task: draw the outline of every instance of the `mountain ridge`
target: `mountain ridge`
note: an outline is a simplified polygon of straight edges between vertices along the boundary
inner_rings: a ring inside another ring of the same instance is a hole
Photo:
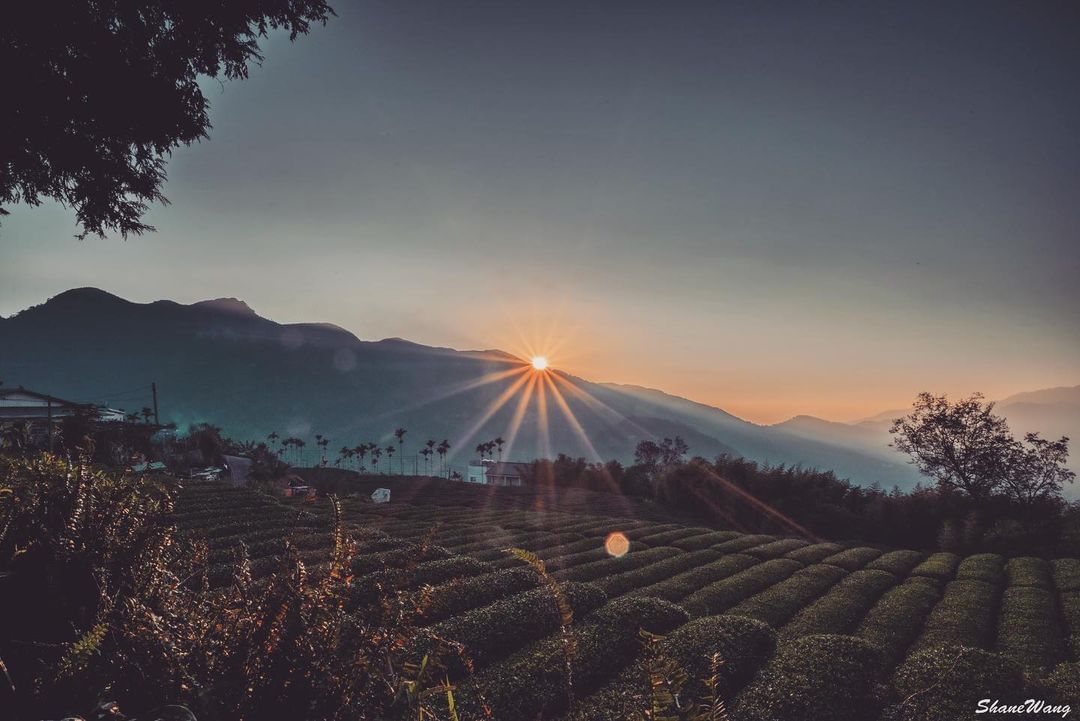
[[[562,452],[594,459],[630,461],[637,441],[677,434],[687,437],[693,455],[737,454],[762,462],[828,469],[857,483],[910,488],[919,478],[914,469],[886,445],[876,450],[783,424],[765,426],[746,421],[718,407],[641,386],[589,381],[561,371],[549,371],[553,390],[542,412],[535,398],[523,404],[527,377],[509,374],[516,364],[529,374],[525,362],[501,350],[467,351],[432,347],[399,338],[370,341],[329,323],[281,323],[261,316],[240,299],[224,298],[185,304],[165,300],[138,304],[93,287],[67,291],[0,321],[0,379],[85,401],[114,399],[89,397],[108,388],[158,385],[164,419],[183,424],[211,421],[239,439],[259,439],[272,431],[308,438],[317,432],[350,446],[360,441],[389,439],[395,427],[410,428],[409,442],[419,444],[422,437],[452,440],[451,460],[459,463],[471,456],[473,443],[500,435],[510,440],[516,416],[521,424],[509,454],[523,459]]]

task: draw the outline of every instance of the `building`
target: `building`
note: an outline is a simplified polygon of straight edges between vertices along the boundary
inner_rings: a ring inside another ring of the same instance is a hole
[[[45,448],[49,446],[59,424],[63,419],[82,414],[100,422],[123,422],[125,417],[122,411],[71,401],[20,387],[14,388],[0,388],[0,429],[17,430],[30,445]]]
[[[529,463],[504,461],[497,461],[489,459],[469,461],[467,469],[466,482],[502,486],[521,486],[530,478],[533,464]]]

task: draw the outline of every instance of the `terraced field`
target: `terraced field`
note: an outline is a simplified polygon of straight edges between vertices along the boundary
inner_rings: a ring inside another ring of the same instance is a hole
[[[575,513],[396,502],[377,506],[361,496],[343,499],[346,524],[358,540],[360,552],[352,564],[360,594],[367,579],[416,557],[419,540],[430,539],[412,577],[414,586],[431,586],[423,622],[441,635],[462,642],[473,659],[479,684],[498,719],[563,718],[579,720],[627,718],[648,691],[640,629],[665,635],[659,649],[700,680],[712,675],[708,658],[717,651],[725,660],[718,673],[718,689],[736,719],[972,719],[978,698],[1038,698],[1076,703],[1080,680],[1080,560],[927,553],[740,533],[659,521]],[[180,528],[206,540],[214,567],[213,582],[225,582],[239,541],[247,545],[255,576],[273,572],[287,537],[315,574],[325,562],[331,544],[329,504],[285,501],[215,483],[190,483],[181,491],[175,517]],[[571,707],[558,657],[559,613],[534,571],[502,550],[512,546],[532,550],[561,584],[574,612],[578,649],[573,668],[574,703]],[[615,530],[629,538],[629,551],[619,558],[608,554],[603,541]],[[478,702],[462,687],[460,709],[474,708]],[[688,698],[706,690],[693,679],[684,691]]]

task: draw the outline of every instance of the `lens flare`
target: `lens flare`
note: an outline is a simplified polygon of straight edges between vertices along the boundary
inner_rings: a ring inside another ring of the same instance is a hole
[[[630,546],[630,542],[626,535],[618,531],[616,531],[609,534],[605,539],[604,546],[607,553],[612,557],[619,558],[627,554]]]
[[[538,371],[542,371],[547,369],[549,365],[548,359],[545,356],[540,355],[534,356],[531,360],[531,362],[533,369]]]

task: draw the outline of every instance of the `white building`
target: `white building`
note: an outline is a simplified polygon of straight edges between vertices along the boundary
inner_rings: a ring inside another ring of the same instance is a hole
[[[530,478],[533,463],[495,461],[490,459],[471,460],[467,467],[466,482],[491,485],[506,486],[521,486]]]

